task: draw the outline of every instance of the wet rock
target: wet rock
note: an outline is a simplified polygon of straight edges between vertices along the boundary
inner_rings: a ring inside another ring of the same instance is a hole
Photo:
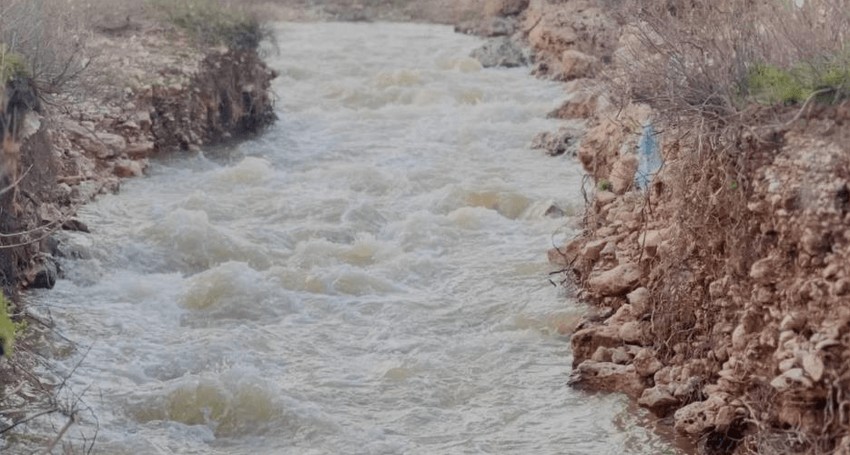
[[[676,398],[664,387],[655,385],[655,387],[645,389],[639,399],[638,404],[650,410],[656,415],[663,417],[680,404],[680,400]]]
[[[589,358],[601,347],[612,348],[622,345],[622,341],[619,337],[619,328],[605,325],[601,325],[579,330],[572,335],[571,339],[571,343],[574,359],[574,366]]]
[[[618,296],[623,295],[635,287],[641,277],[641,271],[639,266],[631,262],[627,262],[591,278],[588,282],[588,289],[595,293],[605,296]]]
[[[78,219],[74,218],[66,219],[62,226],[62,230],[90,233],[89,227],[83,222]]]
[[[570,383],[579,384],[592,390],[605,391],[614,391],[621,392],[633,397],[639,397],[646,387],[646,383],[636,374],[633,365],[620,365],[609,362],[597,362],[589,360],[581,363],[574,372]]]
[[[58,265],[53,258],[45,255],[33,267],[28,274],[28,283],[27,287],[33,289],[51,289],[54,287],[59,275],[59,269]]]
[[[514,39],[507,37],[489,39],[483,46],[475,50],[471,53],[471,57],[477,59],[485,68],[494,67],[515,67],[524,66],[528,64],[530,60],[526,50]]]
[[[532,141],[531,148],[537,150],[545,150],[549,156],[559,156],[567,153],[574,157],[577,151],[578,136],[578,132],[565,128],[561,128],[558,132],[554,133],[546,132],[541,133],[534,137]]]
[[[558,206],[553,204],[548,208],[544,214],[544,216],[551,218],[561,218],[566,216],[566,212]]]
[[[43,240],[40,247],[40,251],[49,255],[55,257],[59,256],[60,252],[60,248],[61,242],[57,239],[55,235],[51,235]]]
[[[126,178],[142,176],[143,174],[143,168],[141,164],[137,161],[129,160],[120,160],[115,163],[114,170],[115,175],[121,178]]]

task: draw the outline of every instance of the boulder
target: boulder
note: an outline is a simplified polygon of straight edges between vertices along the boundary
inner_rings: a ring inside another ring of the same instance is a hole
[[[621,340],[626,343],[640,345],[645,345],[648,340],[648,323],[640,321],[629,321],[620,326],[618,334]]]
[[[638,401],[638,404],[648,409],[656,415],[662,417],[666,416],[670,411],[680,404],[680,400],[674,397],[665,387],[656,385],[655,387],[645,389]]]
[[[64,221],[62,225],[62,229],[69,231],[90,233],[89,227],[83,222],[75,218],[71,218]]]
[[[588,289],[593,292],[603,296],[619,296],[624,295],[635,287],[638,283],[641,277],[641,270],[639,266],[629,261],[610,270],[601,273],[591,278],[588,282]]]
[[[121,178],[125,178],[138,177],[143,175],[143,166],[137,161],[123,159],[116,162],[113,171],[115,175]]]
[[[608,243],[608,239],[598,239],[600,240],[589,241],[581,250],[581,255],[584,261],[586,261],[589,263],[595,263],[599,259],[601,251],[603,250]]]
[[[630,364],[632,358],[624,347],[620,346],[611,350],[611,362],[622,365]]]
[[[701,435],[720,426],[723,422],[718,422],[717,417],[721,409],[727,405],[723,396],[719,394],[710,396],[707,400],[699,402],[695,402],[681,408],[674,413],[674,426],[676,430],[682,433],[692,435]]]
[[[577,147],[579,132],[566,128],[562,128],[555,132],[543,132],[534,137],[532,141],[531,148],[537,150],[544,150],[550,156],[559,156],[567,153],[571,156],[575,156],[577,152]]]
[[[547,115],[549,118],[566,119],[585,119],[590,117],[596,111],[598,102],[598,95],[590,93],[579,93],[571,95],[568,99],[563,102],[561,106]]]
[[[134,159],[148,158],[154,154],[156,149],[155,143],[151,141],[142,141],[137,143],[129,144],[126,149],[125,152],[129,158]]]
[[[571,344],[574,358],[573,363],[576,365],[591,357],[600,347],[613,348],[622,345],[622,341],[619,337],[619,327],[604,325],[601,325],[579,330],[574,333],[571,338]]]
[[[643,377],[653,377],[655,373],[663,368],[663,364],[657,359],[652,351],[648,348],[642,348],[636,354],[633,361],[637,374]]]
[[[812,381],[805,376],[803,368],[793,368],[784,372],[780,375],[774,378],[770,383],[773,388],[779,392],[784,392],[796,387],[811,388],[813,385]]]
[[[591,360],[598,362],[612,362],[612,355],[613,349],[608,347],[600,346],[594,353],[591,357]]]
[[[561,218],[566,216],[566,212],[555,204],[553,204],[544,212],[544,216],[551,218]]]
[[[43,256],[30,270],[27,275],[28,281],[27,287],[31,289],[51,289],[54,287],[59,275],[59,266],[52,257],[47,256]]]
[[[494,67],[515,67],[524,66],[528,64],[530,60],[528,53],[516,40],[508,37],[500,37],[488,40],[483,46],[475,50],[471,53],[471,57],[477,59],[485,68]]]
[[[637,375],[632,365],[620,365],[610,362],[599,362],[588,360],[581,363],[574,372],[571,380],[571,384],[579,384],[592,390],[624,393],[632,397],[639,397],[646,387],[644,380]]]
[[[127,147],[126,140],[121,136],[116,134],[101,132],[96,133],[97,140],[101,143],[102,147],[99,147],[94,151],[99,159],[104,159],[114,157],[124,152]]]

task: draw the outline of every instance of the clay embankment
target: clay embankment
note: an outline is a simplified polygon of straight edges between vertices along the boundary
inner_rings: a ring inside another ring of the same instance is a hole
[[[681,123],[670,123],[671,109],[641,103],[617,90],[618,76],[625,78],[643,38],[603,1],[532,1],[519,18],[519,28],[508,40],[525,42],[532,48],[535,74],[567,81],[568,100],[551,116],[585,123],[585,133],[571,129],[540,135],[536,144],[554,154],[574,151],[593,180],[581,236],[550,252],[550,260],[574,278],[580,297],[592,307],[573,335],[574,383],[591,389],[626,393],[700,443],[701,450],[711,453],[850,453],[850,267],[850,138],[846,130],[850,106],[817,107],[815,103],[778,108],[750,107],[739,114],[741,128],[719,132],[701,128],[699,116],[678,115]],[[663,164],[660,170],[641,180],[641,150],[655,142]],[[643,49],[647,61],[664,62],[659,55]]]

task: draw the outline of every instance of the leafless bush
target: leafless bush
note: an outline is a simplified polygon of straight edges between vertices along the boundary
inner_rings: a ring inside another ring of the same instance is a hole
[[[28,73],[38,82],[41,89],[47,91],[54,91],[84,71],[88,61],[83,54],[85,35],[82,18],[73,7],[73,3],[64,3],[51,0],[0,0],[0,40],[9,52],[18,55],[26,61]]]
[[[732,123],[753,99],[748,97],[753,69],[760,65],[768,65],[783,69],[804,65],[812,74],[833,69],[818,63],[837,55],[846,55],[850,25],[850,2],[842,0],[727,0],[712,2],[685,0],[661,0],[652,2],[629,0],[620,9],[621,21],[632,24],[625,35],[626,45],[619,55],[620,63],[611,78],[623,99],[643,101],[653,105],[662,115],[672,117],[699,116],[710,122],[711,127]]]
[[[846,109],[847,105],[815,107],[816,102],[846,98],[850,61],[848,50],[850,27],[850,0],[723,0],[707,2],[692,0],[626,0],[621,6],[620,21],[628,27],[621,41],[624,45],[607,75],[619,103],[642,102],[654,107],[656,128],[663,131],[665,170],[648,194],[653,195],[657,218],[666,220],[675,227],[666,255],[652,259],[653,330],[661,354],[668,357],[712,359],[712,350],[729,342],[712,328],[726,322],[739,320],[741,305],[710,294],[710,283],[749,283],[750,266],[774,248],[772,236],[764,234],[762,221],[746,207],[755,192],[756,169],[771,161],[783,145],[784,135],[798,119],[812,112],[811,118],[830,114],[817,111]],[[753,405],[755,411],[745,423],[753,429],[741,448],[769,453],[827,453],[847,434],[845,425],[824,423],[821,428],[773,428],[769,420],[774,410]],[[766,102],[756,96],[755,89],[764,83],[793,93]],[[764,405],[772,404],[771,397],[755,400]],[[826,407],[841,402],[832,398],[824,401]],[[819,99],[821,93],[829,93],[831,98]],[[772,72],[757,72],[759,68],[770,68]]]

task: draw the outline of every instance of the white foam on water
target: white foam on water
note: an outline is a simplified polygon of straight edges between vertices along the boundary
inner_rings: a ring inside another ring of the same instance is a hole
[[[48,305],[64,334],[91,349],[69,383],[85,395],[100,420],[98,453],[153,454],[466,454],[657,453],[666,447],[647,430],[614,422],[627,409],[620,398],[585,394],[566,386],[572,360],[566,335],[581,308],[548,283],[546,254],[555,232],[570,234],[572,219],[545,216],[553,204],[575,215],[581,206],[581,166],[567,157],[549,158],[527,147],[535,134],[559,126],[544,117],[564,96],[561,85],[530,78],[527,69],[485,70],[467,55],[482,42],[440,26],[401,24],[282,24],[276,28],[281,52],[268,60],[281,74],[275,83],[280,120],[264,134],[233,149],[154,163],[150,177],[125,182],[121,194],[108,196],[82,209],[93,235],[73,241],[91,257],[64,262],[70,279],[60,281],[56,290],[33,295],[36,304]],[[92,422],[81,422],[69,438],[94,434]],[[70,372],[82,356],[56,359],[60,368]]]

